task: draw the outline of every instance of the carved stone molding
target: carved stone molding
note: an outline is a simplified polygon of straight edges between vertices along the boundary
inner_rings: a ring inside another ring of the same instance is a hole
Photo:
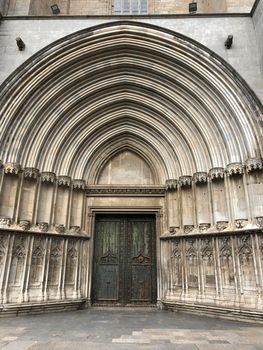
[[[65,233],[65,226],[62,224],[56,224],[55,227],[55,231],[58,233]]]
[[[245,165],[248,173],[249,172],[256,170],[262,170],[263,168],[263,162],[262,158],[258,158],[254,157],[256,158],[250,158],[246,160]]]
[[[175,191],[177,188],[177,180],[175,179],[170,179],[166,180],[166,190],[169,191]]]
[[[184,233],[187,234],[191,233],[194,229],[194,225],[184,225]]]
[[[263,216],[259,216],[261,217],[256,217],[256,223],[259,228],[263,228]]]
[[[206,183],[207,181],[207,173],[205,172],[197,172],[193,174],[193,180],[195,184],[202,183]]]
[[[37,168],[25,167],[24,170],[24,177],[26,178],[37,179],[39,175],[39,170]]]
[[[16,163],[9,162],[4,164],[4,173],[7,174],[15,174],[17,175],[21,170],[21,166],[17,163]]]
[[[179,231],[179,227],[177,226],[171,226],[173,227],[169,227],[169,233],[170,235],[174,235]]]
[[[54,183],[56,180],[56,174],[52,172],[42,172],[41,175],[41,181],[43,182]]]
[[[224,177],[225,169],[221,167],[216,167],[209,170],[209,176],[213,182],[214,179],[215,180],[220,179],[224,179]]]
[[[38,222],[38,227],[41,232],[47,232],[48,230],[49,225],[48,224],[47,222],[40,222],[39,224]]]
[[[3,166],[3,163],[0,159],[0,168],[4,167]]]
[[[61,186],[70,187],[71,183],[71,178],[68,176],[58,176],[57,178],[57,182],[58,186]]]
[[[244,172],[244,168],[243,164],[239,162],[234,162],[236,163],[231,163],[227,165],[226,170],[226,172],[227,176],[240,175],[242,175]]]
[[[31,225],[29,220],[19,220],[19,227],[24,231],[28,231],[30,229]]]
[[[86,194],[92,196],[113,196],[111,195],[118,196],[145,196],[143,195],[152,196],[164,196],[165,194],[165,188],[163,187],[136,187],[132,188],[130,187],[126,188],[118,187],[119,188],[113,187],[98,187],[94,186],[96,187],[87,187],[86,190]]]
[[[191,186],[192,184],[192,176],[180,176],[179,179],[178,184],[181,186],[179,187],[184,187]]]
[[[217,221],[216,224],[216,228],[218,231],[222,231],[226,229],[228,225],[228,221]]]
[[[0,225],[6,226],[10,226],[12,222],[13,221],[9,218],[0,218]]]
[[[244,228],[246,225],[248,221],[246,220],[248,219],[236,219],[235,222],[235,227],[239,229]]]
[[[200,222],[199,227],[200,232],[206,232],[211,226],[211,224],[209,223],[201,223]]]
[[[72,182],[73,188],[75,189],[79,189],[84,190],[85,188],[85,180],[79,179],[74,179]]]

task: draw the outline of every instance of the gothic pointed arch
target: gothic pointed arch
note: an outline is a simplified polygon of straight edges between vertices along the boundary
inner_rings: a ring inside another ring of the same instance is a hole
[[[262,157],[262,137],[259,130],[259,121],[263,108],[256,96],[238,74],[224,61],[211,51],[194,41],[180,34],[147,24],[125,21],[105,24],[83,30],[60,39],[37,53],[14,72],[2,86],[0,108],[2,119],[2,127],[0,131],[0,157],[5,163],[10,162],[62,175],[93,182],[96,171],[92,167],[101,165],[109,154],[127,143],[138,149],[153,167],[161,185],[168,178],[177,178],[182,175],[208,170],[215,167],[225,167],[228,163],[244,162],[249,158]]]

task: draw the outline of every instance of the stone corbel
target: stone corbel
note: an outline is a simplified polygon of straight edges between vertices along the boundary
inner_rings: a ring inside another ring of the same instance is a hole
[[[167,180],[166,181],[166,191],[175,191],[177,188],[177,180],[175,179],[169,179]]]
[[[29,167],[25,167],[24,170],[24,177],[27,178],[33,179],[36,180],[38,178],[39,174],[39,170],[36,168]]]
[[[58,186],[61,186],[70,187],[71,183],[71,178],[68,176],[58,176],[57,178],[57,182]]]
[[[224,178],[225,169],[221,167],[216,167],[209,170],[209,176],[212,181],[214,180],[218,180],[219,179],[223,180]]]
[[[193,181],[196,185],[197,184],[207,183],[207,172],[197,172],[193,174]]]
[[[79,179],[75,179],[72,181],[73,189],[77,189],[84,190],[85,188],[85,180]]]
[[[4,173],[7,174],[13,174],[18,175],[21,170],[21,166],[17,163],[16,163],[9,162],[4,164]]]
[[[41,175],[41,182],[55,183],[56,179],[56,174],[52,172],[42,172]]]
[[[246,169],[248,173],[257,170],[262,170],[263,168],[263,163],[262,158],[258,158],[254,157],[255,158],[250,158],[246,160],[245,165]]]
[[[242,175],[244,172],[244,168],[243,164],[239,162],[234,162],[236,163],[231,163],[227,165],[226,170],[226,172],[227,176]]]
[[[192,176],[180,176],[179,179],[178,184],[179,182],[180,187],[188,187],[192,185]]]

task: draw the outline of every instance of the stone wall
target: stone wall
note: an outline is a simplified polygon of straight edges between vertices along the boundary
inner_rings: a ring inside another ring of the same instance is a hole
[[[263,82],[259,59],[257,44],[253,23],[251,17],[203,18],[183,18],[171,19],[163,18],[157,19],[144,17],[143,20],[134,20],[156,25],[179,32],[201,43],[217,53],[236,69],[240,75],[244,78],[263,102]],[[99,24],[113,21],[114,17],[107,19],[67,19],[59,21],[51,19],[47,20],[7,20],[3,21],[0,27],[1,58],[0,67],[0,83],[21,64],[27,59],[39,50],[56,40],[76,31]],[[15,41],[16,36],[22,37],[26,44],[26,49],[23,51],[18,51]],[[225,50],[224,43],[229,34],[233,34],[234,38],[233,47],[229,50]]]
[[[261,70],[263,73],[263,43],[262,39],[263,35],[263,0],[259,1],[253,16],[253,21],[255,29],[258,47],[260,55],[261,66]]]
[[[62,15],[109,15],[114,14],[114,0],[59,0],[55,1],[47,0],[22,0],[17,1],[9,0],[8,15],[12,16],[15,15],[33,15],[37,16],[46,15],[51,15],[50,5],[56,3],[59,7]],[[198,8],[198,13],[249,13],[253,5],[254,0],[197,0]],[[168,0],[164,1],[158,0],[149,0],[148,5],[148,14],[186,14],[189,12],[188,5],[190,1],[188,0],[180,0],[174,1]]]

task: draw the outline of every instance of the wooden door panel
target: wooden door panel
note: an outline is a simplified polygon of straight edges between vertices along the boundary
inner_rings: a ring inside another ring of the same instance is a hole
[[[135,216],[129,215],[116,216],[106,215],[105,216],[99,215],[96,219],[94,254],[94,260],[92,297],[94,303],[116,303],[120,304],[143,303],[151,303],[156,301],[156,277],[155,254],[155,220],[153,216],[145,216],[139,215]]]
[[[101,265],[97,272],[98,274],[97,279],[98,277],[97,292],[97,300],[100,301],[118,301],[119,296],[118,293],[119,289],[118,286],[119,282],[118,278],[119,274],[119,270],[118,266],[102,265]]]
[[[150,303],[152,300],[152,279],[151,266],[139,266],[133,265],[132,268],[132,274],[131,278],[132,284],[131,291],[130,302],[146,302]]]
[[[119,297],[120,284],[120,263],[121,233],[121,219],[101,219],[96,222],[96,235],[95,246],[94,265],[93,294],[93,298],[98,301],[118,301]]]
[[[154,234],[153,219],[143,218],[132,218],[128,219],[128,243],[129,259],[127,263],[128,265],[128,271],[130,271],[130,287],[128,290],[130,291],[129,300],[131,302],[151,302],[153,294],[153,280],[152,276],[154,268],[153,264],[154,256],[155,236]]]

